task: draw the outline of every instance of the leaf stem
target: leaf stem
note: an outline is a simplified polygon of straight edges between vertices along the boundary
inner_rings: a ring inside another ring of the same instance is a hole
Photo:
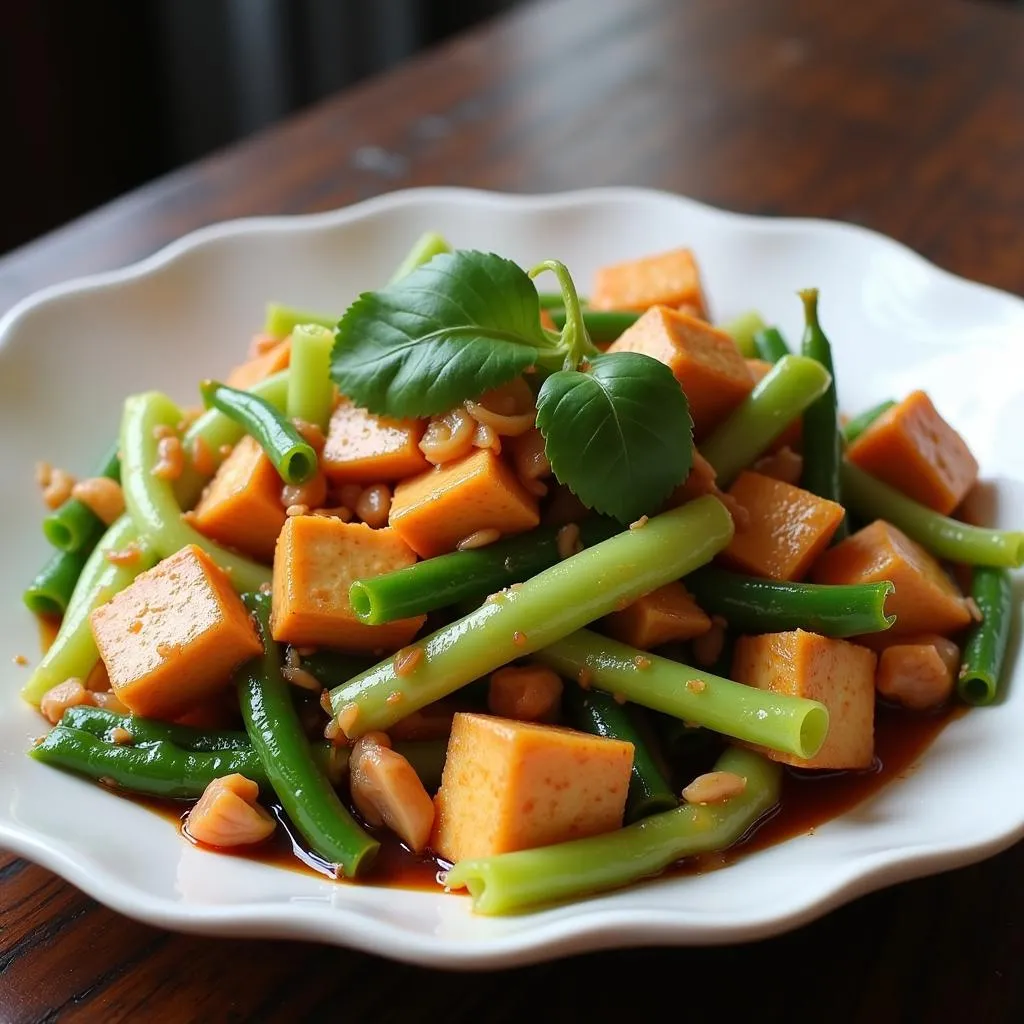
[[[528,273],[532,280],[545,271],[550,271],[556,275],[562,292],[565,320],[560,337],[560,346],[565,354],[564,370],[576,370],[585,359],[600,353],[595,345],[591,342],[583,316],[581,305],[574,283],[567,268],[562,262],[555,260],[545,260],[533,267]]]

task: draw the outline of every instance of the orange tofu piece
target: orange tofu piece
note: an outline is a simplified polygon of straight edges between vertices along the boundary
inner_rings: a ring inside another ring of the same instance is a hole
[[[763,751],[769,758],[799,767],[826,769],[863,769],[871,766],[874,758],[874,718],[876,653],[856,644],[800,630],[779,633],[740,637],[735,645],[732,669],[732,679],[766,691],[818,700],[829,710],[829,730],[823,746],[813,758],[807,759],[771,750]]]
[[[928,632],[944,635],[964,627],[971,621],[970,611],[962,594],[935,558],[894,526],[883,520],[876,520],[822,554],[813,568],[812,578],[817,583],[846,584],[891,581],[896,588],[886,601],[886,611],[896,615],[896,620],[888,635]]]
[[[957,507],[975,483],[978,473],[978,464],[962,437],[939,415],[927,394],[919,390],[912,393],[877,419],[847,449],[846,456],[854,464],[915,500],[946,516]]]
[[[365,484],[394,481],[426,471],[431,466],[418,447],[426,425],[420,420],[396,420],[375,415],[355,405],[348,398],[343,398],[331,417],[321,463],[325,475],[335,484],[356,483]]]
[[[288,367],[290,362],[291,340],[290,336],[280,340],[280,341],[261,355],[255,357],[235,367],[229,374],[226,380],[228,386],[246,391],[267,377]]]
[[[603,267],[596,272],[589,305],[595,309],[627,310],[643,312],[652,306],[684,307],[684,312],[692,311],[696,317],[707,321],[708,314],[698,266],[691,251],[685,247]]]
[[[843,506],[785,482],[750,471],[743,471],[727,493],[748,513],[737,525],[733,539],[722,555],[723,560],[743,572],[772,579],[798,581],[805,576],[820,553],[825,549],[844,516]]]
[[[931,634],[904,638],[886,647],[880,654],[876,676],[876,688],[879,695],[914,710],[926,710],[936,708],[944,704],[952,694],[960,661],[960,651],[957,645],[947,638]]]
[[[162,719],[176,719],[230,685],[232,672],[239,664],[261,653],[262,645],[243,602],[234,591],[226,574],[198,547],[190,544],[141,574],[121,592],[92,612],[90,620],[96,643],[116,696],[135,714]]]
[[[525,488],[507,464],[490,449],[481,449],[400,483],[395,489],[388,523],[420,557],[427,558],[455,550],[459,542],[479,530],[496,529],[502,535],[514,534],[536,527],[539,522],[537,500]]]
[[[362,523],[346,523],[333,516],[295,516],[289,517],[280,533],[274,559],[271,630],[276,641],[302,646],[325,646],[351,652],[375,654],[395,650],[409,643],[427,619],[425,615],[402,619],[379,625],[367,625],[359,621],[349,603],[349,588],[355,580],[374,577],[416,563],[416,555],[391,528],[373,529]]]
[[[283,481],[257,442],[247,434],[238,442],[212,478],[192,513],[192,523],[198,531],[211,539],[268,563],[272,561],[277,537],[287,518],[281,500]]]
[[[609,347],[608,352],[639,352],[654,358],[670,367],[687,396],[694,425],[694,435],[699,440],[730,414],[753,390],[754,381],[743,357],[730,336],[697,318],[663,306],[652,306]]]
[[[605,617],[604,626],[609,636],[645,651],[668,642],[682,642],[704,634],[711,628],[711,620],[680,582],[671,582],[641,597],[628,606]]]
[[[594,736],[559,727],[462,712],[454,717],[440,788],[435,798],[435,824],[429,847],[450,862],[543,846],[606,832],[621,827],[633,760],[633,744],[624,741]]]

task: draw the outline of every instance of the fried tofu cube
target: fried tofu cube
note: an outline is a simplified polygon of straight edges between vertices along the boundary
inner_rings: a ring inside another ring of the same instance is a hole
[[[722,555],[723,560],[742,572],[777,580],[799,581],[807,574],[815,560],[826,547],[844,517],[844,509],[838,504],[780,480],[745,470],[736,479],[727,494],[748,513],[738,524],[733,539]]]
[[[624,741],[590,735],[555,726],[515,721],[481,714],[461,712],[455,715],[440,787],[435,799],[436,815],[430,847],[449,862],[538,847],[606,832],[621,827],[632,768],[633,744]]]
[[[680,582],[671,582],[641,597],[626,607],[605,617],[604,626],[609,636],[645,651],[669,642],[682,642],[704,634],[711,628],[711,620]]]
[[[862,469],[917,501],[946,516],[959,505],[977,479],[978,464],[962,437],[940,415],[925,392],[918,390],[882,414],[847,448],[847,458]]]
[[[343,398],[332,414],[321,459],[322,470],[331,482],[339,485],[350,483],[369,484],[394,481],[418,474],[431,467],[418,446],[425,428],[424,421],[415,419],[397,420],[375,415]]]
[[[396,487],[390,509],[389,524],[420,557],[427,558],[455,550],[460,541],[481,530],[497,530],[501,536],[515,534],[536,527],[539,523],[538,501],[525,488],[508,465],[490,449],[481,449],[404,481]]]
[[[732,678],[765,691],[817,700],[829,710],[829,730],[823,746],[814,757],[807,759],[771,750],[763,751],[769,758],[798,767],[822,769],[863,769],[872,766],[874,754],[875,653],[856,644],[800,630],[754,636],[742,636],[737,641],[733,654]]]
[[[121,592],[92,612],[89,623],[116,697],[135,714],[166,720],[177,718],[231,684],[232,672],[239,664],[263,652],[261,642],[244,604],[235,592],[226,574],[198,547],[190,544],[141,574]]]
[[[876,676],[876,688],[880,696],[914,710],[930,710],[944,705],[952,694],[960,661],[960,651],[957,645],[947,638],[932,634],[907,637],[884,648],[880,654]]]
[[[237,443],[211,480],[192,513],[192,525],[210,539],[239,550],[261,561],[271,563],[278,535],[287,517],[281,501],[283,482],[271,462],[257,442],[247,434]]]
[[[395,650],[409,643],[427,619],[422,615],[378,625],[362,624],[351,607],[349,593],[351,583],[415,564],[417,555],[390,528],[372,529],[364,523],[348,523],[330,516],[295,516],[288,519],[279,537],[274,559],[271,630],[274,640],[300,646],[325,646],[351,652],[376,654]]]
[[[730,336],[699,319],[665,306],[652,306],[609,347],[608,352],[641,352],[669,366],[687,396],[696,439],[700,440],[731,413],[754,389],[754,381],[743,357]]]
[[[969,606],[956,585],[933,556],[891,524],[883,520],[877,520],[846,538],[820,556],[811,572],[814,582],[832,584],[851,584],[891,581],[896,588],[886,601],[886,611],[896,616],[890,636],[926,632],[945,635],[962,628],[971,621]]]
[[[260,354],[235,367],[229,374],[226,380],[228,386],[242,390],[249,390],[257,383],[289,366],[291,349],[291,337],[285,337]]]
[[[683,247],[673,250],[603,267],[597,271],[589,303],[593,309],[627,310],[642,312],[655,305],[680,308],[704,320],[708,318],[707,305],[701,283],[699,269],[691,250]]]

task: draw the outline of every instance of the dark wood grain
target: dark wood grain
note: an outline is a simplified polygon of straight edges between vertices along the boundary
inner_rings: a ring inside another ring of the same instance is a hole
[[[443,183],[532,193],[606,184],[652,185],[746,212],[834,217],[892,234],[953,272],[1024,293],[1024,14],[1013,6],[948,0],[865,0],[843,5],[804,0],[562,0],[528,8],[334,99],[228,152],[182,170],[0,260],[0,310],[44,284],[138,259],[190,229],[231,216],[327,209],[394,188]],[[139,1019],[224,1021],[375,1020],[518,1021],[527,1016],[602,1021],[620,1003],[638,1020],[667,1010],[678,1016],[845,1021],[1014,1021],[1024,1019],[1024,851],[1018,846],[987,862],[869,895],[785,936],[749,946],[601,953],[509,972],[454,976],[310,944],[216,940],[170,934],[123,918],[88,899],[41,868],[0,855],[0,1022],[115,1021]]]

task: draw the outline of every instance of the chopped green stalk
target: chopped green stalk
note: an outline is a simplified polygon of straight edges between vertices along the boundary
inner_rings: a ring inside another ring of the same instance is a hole
[[[350,605],[362,623],[376,625],[471,601],[478,601],[508,585],[524,581],[562,560],[558,543],[559,527],[541,527],[478,549],[454,552],[419,562],[412,566],[352,583],[349,594]],[[591,546],[622,531],[622,525],[606,517],[591,517],[580,523],[580,539],[584,546]]]
[[[763,816],[779,802],[782,767],[751,751],[740,748],[728,748],[717,761],[714,770],[738,774],[746,780],[745,789],[736,796],[708,805],[686,804],[609,833],[555,845],[459,862],[439,880],[449,889],[469,889],[475,911],[484,915],[508,913],[538,904],[578,898],[623,886],[657,874],[684,857],[723,850],[740,841]]]
[[[730,737],[802,758],[813,757],[826,737],[829,721],[828,709],[817,701],[764,691],[623,644],[583,629],[552,643],[536,653],[534,658],[568,678],[585,679],[589,685],[653,710],[663,712]]]
[[[126,514],[116,521],[107,531],[86,561],[56,636],[21,692],[25,700],[38,705],[48,690],[69,678],[85,679],[96,665],[99,656],[88,618],[94,608],[108,601],[131,582],[139,573],[156,563],[156,554],[149,545],[139,540],[134,524]],[[139,549],[139,559],[128,564],[114,564],[107,559],[107,553],[127,550],[133,544]]]
[[[825,499],[836,503],[840,503],[840,486],[839,469],[842,456],[842,441],[838,425],[838,409],[836,385],[831,346],[820,325],[818,313],[818,289],[808,289],[798,292],[804,306],[805,330],[802,342],[802,354],[819,362],[829,373],[831,380],[825,393],[810,404],[803,414],[802,431],[802,450],[803,458],[800,484],[802,488]],[[839,542],[847,533],[845,515],[832,535],[831,543]]]
[[[56,550],[23,593],[23,600],[27,608],[37,615],[60,616],[65,613],[76,584],[89,555],[89,550],[81,548],[75,551]]]
[[[669,581],[675,580],[708,561],[728,544],[733,534],[733,521],[721,501],[706,495],[676,509],[654,517],[640,528],[628,530],[582,551],[488,601],[475,610],[416,643],[423,653],[412,671],[398,675],[392,657],[331,692],[332,707],[350,738],[387,727],[401,718],[509,662],[537,650]]]
[[[783,357],[756,386],[751,393],[700,447],[701,454],[716,469],[718,486],[726,489],[739,473],[770,447],[792,421],[801,415],[810,404],[825,393],[831,380],[830,374],[818,361],[803,356],[792,355]]]
[[[608,344],[614,341],[629,327],[636,322],[640,314],[628,311],[616,311],[594,310],[583,308],[581,312],[583,321],[591,340],[597,345]],[[564,306],[556,306],[548,309],[548,313],[557,328],[562,329],[566,321],[566,312]]]
[[[360,874],[374,858],[380,844],[362,830],[342,803],[314,758],[295,709],[289,687],[281,675],[279,649],[269,633],[270,597],[266,594],[245,594],[244,600],[254,619],[264,645],[264,655],[244,664],[236,674],[240,707],[251,742],[284,809],[313,850],[349,878]]]
[[[251,392],[241,391],[215,381],[206,380],[201,384],[200,391],[207,408],[214,407],[235,420],[254,438],[267,455],[285,484],[300,484],[310,479],[317,471],[317,458],[315,450],[302,436],[289,418],[278,411],[270,402]],[[287,401],[290,407],[297,377],[295,368],[290,369]]]
[[[63,551],[83,551],[87,556],[106,530],[104,524],[87,505],[76,499],[70,498],[43,520],[43,532],[48,541],[57,549]],[[115,443],[110,449],[94,475],[105,477],[120,482],[120,469],[119,446]]]
[[[333,328],[340,317],[320,313],[316,313],[276,303],[267,303],[264,329],[266,334],[279,338],[283,338],[291,334],[298,324],[314,324],[327,328]]]
[[[882,415],[896,404],[893,400],[888,399],[863,412],[846,423],[842,430],[843,438],[847,444],[854,442],[859,437]]]
[[[88,705],[78,705],[66,709],[58,725],[63,727],[81,730],[108,742],[113,742],[113,730],[122,729],[131,735],[133,745],[139,745],[160,742],[169,742],[182,749],[208,752],[243,749],[251,747],[248,735],[242,730],[206,730],[113,711]]]
[[[970,628],[964,645],[957,685],[958,694],[965,702],[976,705],[991,704],[996,699],[1011,630],[1013,593],[1011,576],[1005,569],[979,566],[973,569],[971,594],[982,616],[981,621]]]
[[[269,568],[228,550],[211,541],[184,521],[170,481],[155,475],[153,471],[159,461],[157,432],[162,428],[174,428],[181,419],[181,412],[169,398],[155,391],[130,397],[126,400],[122,426],[121,442],[123,465],[123,489],[127,510],[141,538],[163,559],[191,543],[201,548],[228,574],[237,591],[257,590],[272,578]]]
[[[437,255],[451,252],[451,246],[439,233],[428,231],[419,238],[396,269],[389,281],[390,285],[407,276],[419,267],[427,263]]]
[[[942,515],[908,497],[844,459],[841,470],[843,504],[851,512],[865,520],[885,519],[939,558],[971,565],[1018,568],[1024,565],[1024,532],[976,527]]]
[[[598,736],[625,741],[633,745],[633,763],[625,813],[625,822],[629,824],[653,814],[677,807],[679,801],[659,768],[658,761],[632,717],[632,713],[641,709],[622,706],[608,694],[597,691],[587,692],[571,682],[564,690],[563,701],[572,724],[578,729]]]
[[[234,446],[245,435],[245,427],[216,408],[212,408],[200,415],[185,432],[182,438],[182,444],[188,457],[182,476],[174,484],[174,491],[182,509],[191,509],[198,499],[207,479],[194,468],[192,457],[198,444],[204,445],[213,465],[217,467],[224,457],[224,452]],[[250,393],[262,398],[280,412],[285,412],[290,371],[284,370],[257,383],[250,389]]]
[[[776,327],[767,327],[756,332],[753,338],[756,357],[773,364],[777,362],[787,355],[791,354],[789,347],[782,333]]]
[[[334,331],[317,325],[306,324],[297,326],[292,334],[287,403],[287,415],[289,419],[295,419],[314,424],[326,432],[333,407],[335,390],[330,374],[330,358],[334,340]]]
[[[749,311],[728,322],[718,325],[720,330],[730,335],[745,358],[754,358],[757,354],[755,348],[755,337],[758,332],[764,330],[766,325],[758,312],[754,311]]]
[[[890,582],[850,585],[825,585],[772,580],[738,574],[720,568],[707,566],[686,577],[685,584],[701,608],[709,614],[721,615],[731,627],[742,632],[781,632],[800,628],[831,637],[842,638],[887,630],[896,619],[885,612],[885,601],[895,588]]]

